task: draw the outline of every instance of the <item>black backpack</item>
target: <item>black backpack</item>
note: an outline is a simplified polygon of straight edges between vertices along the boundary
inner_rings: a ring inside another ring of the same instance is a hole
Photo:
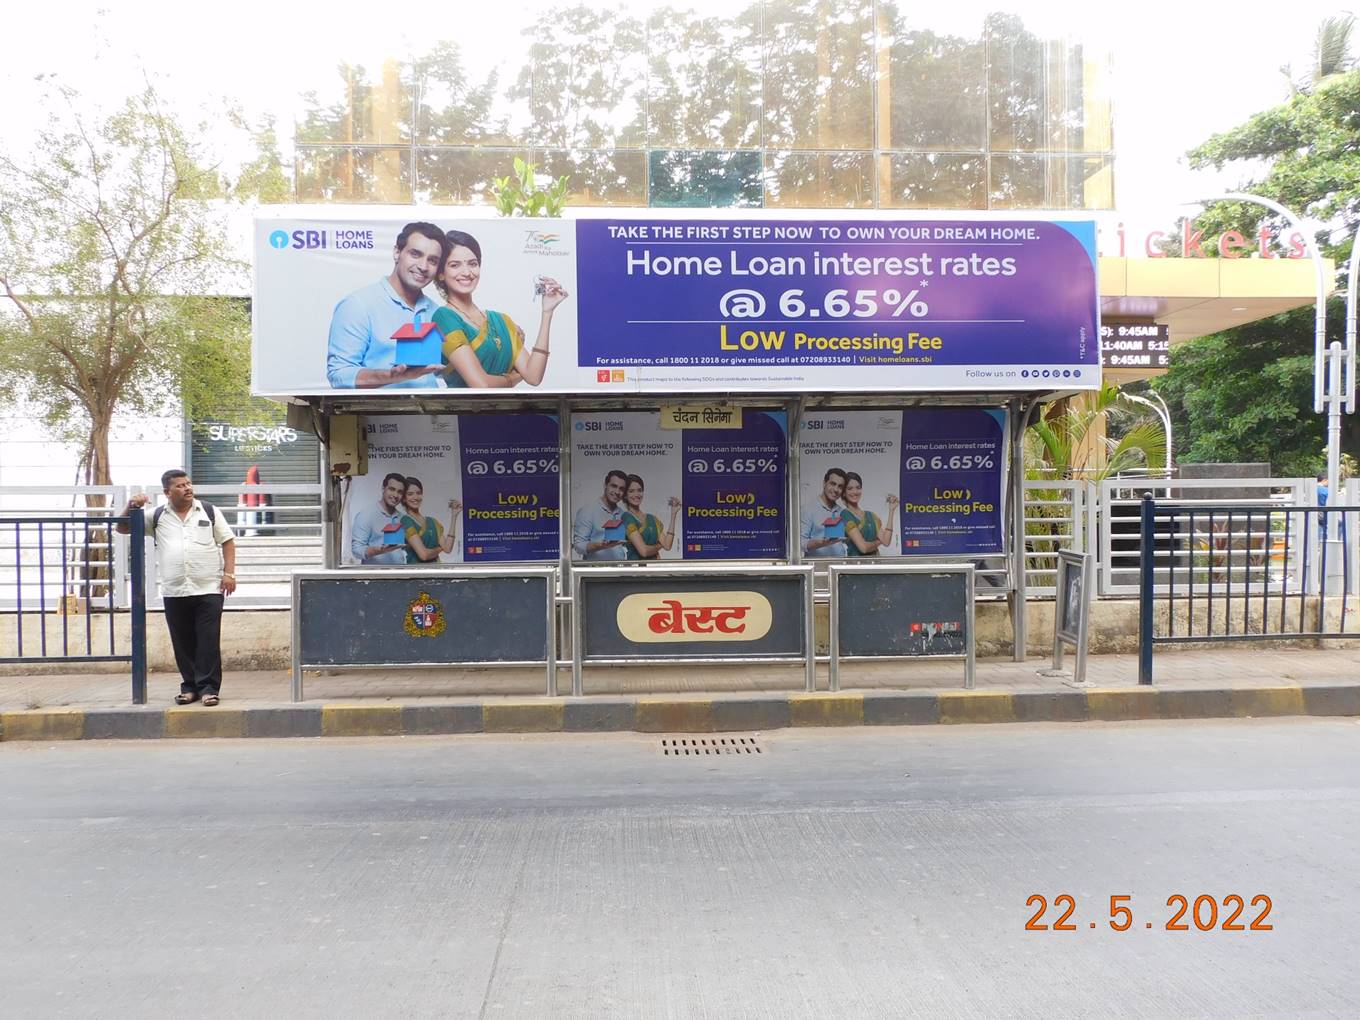
[[[153,513],[150,525],[154,544],[158,524],[168,505],[162,504],[155,509]],[[199,501],[207,516],[210,524],[215,523],[216,513],[214,506],[206,501],[201,500]]]

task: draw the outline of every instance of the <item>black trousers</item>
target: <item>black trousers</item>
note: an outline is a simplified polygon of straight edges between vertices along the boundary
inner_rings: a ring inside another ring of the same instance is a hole
[[[221,593],[192,596],[163,598],[164,613],[177,666],[182,676],[182,693],[219,694],[222,680],[220,636],[224,597]]]

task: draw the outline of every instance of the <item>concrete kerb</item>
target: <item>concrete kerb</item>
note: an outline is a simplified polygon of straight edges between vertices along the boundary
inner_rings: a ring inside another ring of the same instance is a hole
[[[1295,685],[1230,688],[1138,688],[1013,691],[886,691],[698,697],[624,697],[572,700],[467,699],[454,703],[328,703],[287,706],[61,709],[40,709],[0,712],[0,740],[40,742],[56,740],[271,737],[354,737],[488,733],[601,732],[700,733],[777,730],[787,727],[1110,721],[1307,716],[1360,716],[1359,683],[1303,687]]]

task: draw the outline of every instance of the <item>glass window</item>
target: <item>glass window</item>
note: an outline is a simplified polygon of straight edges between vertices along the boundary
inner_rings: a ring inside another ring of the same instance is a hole
[[[986,156],[979,154],[926,153],[912,154],[901,153],[880,156],[880,206],[884,208],[906,208],[983,209],[987,208]]]
[[[984,150],[987,139],[986,71],[985,48],[981,40],[914,30],[897,36],[891,48],[887,97],[890,107],[888,148]]]
[[[648,145],[664,148],[729,149],[754,148],[760,144],[761,96],[759,8],[752,4],[733,21],[717,17],[700,17],[691,12],[670,8],[652,15],[648,22],[649,73],[647,87]]]
[[[654,150],[649,153],[649,205],[659,207],[759,207],[763,200],[761,155],[757,152],[697,152],[678,150]]]
[[[874,55],[873,0],[772,0],[764,5],[763,98],[765,129],[764,145],[769,148],[808,149],[868,149],[873,147]]]
[[[573,151],[553,150],[536,150],[531,156],[538,171],[554,178],[565,175],[568,179],[568,206],[647,206],[647,154],[640,150]]]
[[[767,158],[765,206],[775,208],[872,208],[874,203],[873,155],[867,152],[829,153],[783,152],[770,154]]]
[[[401,64],[389,59],[375,76],[361,66],[340,65],[338,82],[333,82],[322,92],[308,92],[303,94],[304,114],[296,126],[296,141],[300,143],[328,143],[392,144],[408,142],[411,136],[412,101],[409,82],[403,80]]]
[[[498,67],[480,73],[473,69],[456,43],[441,40],[428,52],[413,61],[409,73],[414,104],[415,140],[422,144],[463,146],[478,145],[512,146],[505,112],[500,106],[503,89],[500,84]]]
[[[990,146],[991,150],[1032,152],[1041,149],[1045,143],[1044,93],[1045,77],[1044,45],[1027,31],[1017,16],[1006,14],[991,14],[987,18],[988,64],[988,85],[990,101]]]
[[[1037,209],[1046,207],[1045,185],[1046,158],[1039,156],[1004,154],[992,154],[989,197],[990,207],[996,209]]]
[[[416,182],[415,193],[418,201],[444,204],[493,205],[490,187],[493,178],[513,174],[513,160],[517,157],[524,159],[529,155],[523,150],[484,148],[465,149],[416,150]]]
[[[647,69],[644,23],[620,9],[594,9],[575,7],[565,12],[568,16],[544,19],[534,31],[535,38],[508,96],[519,107],[524,124],[513,132],[523,143],[534,146],[576,149],[639,147],[645,145],[645,108]]]
[[[1078,209],[1112,209],[1114,205],[1112,161],[1109,157],[1083,156],[1056,156],[1047,158],[1049,206],[1053,208]]]
[[[411,203],[413,198],[408,148],[299,147],[296,151],[295,166],[297,201],[302,202],[361,203]]]

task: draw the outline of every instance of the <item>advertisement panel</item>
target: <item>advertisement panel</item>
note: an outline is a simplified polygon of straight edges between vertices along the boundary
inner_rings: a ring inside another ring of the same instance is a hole
[[[963,408],[927,408],[923,409],[813,412],[804,415],[799,435],[800,485],[799,543],[804,558],[916,555],[991,555],[1003,552],[1002,518],[1006,413],[999,409]]]
[[[261,217],[255,227],[254,387],[265,396],[457,390],[469,395],[512,388],[527,394],[621,395],[630,393],[868,391],[1087,389],[1100,385],[1100,362],[1094,222],[990,219],[886,220],[665,219],[496,220],[451,218],[447,209],[369,219],[321,218],[316,208]]]
[[[572,559],[585,562],[724,559],[778,559],[786,557],[785,495],[786,491],[787,420],[783,410],[761,410],[744,407],[739,428],[674,427],[657,411],[577,413],[571,417],[572,477]]]
[[[349,565],[403,566],[445,563],[557,561],[559,553],[559,486],[558,421],[555,415],[525,413],[422,416],[375,416],[367,418],[369,472],[352,480],[342,511],[342,563]]]

